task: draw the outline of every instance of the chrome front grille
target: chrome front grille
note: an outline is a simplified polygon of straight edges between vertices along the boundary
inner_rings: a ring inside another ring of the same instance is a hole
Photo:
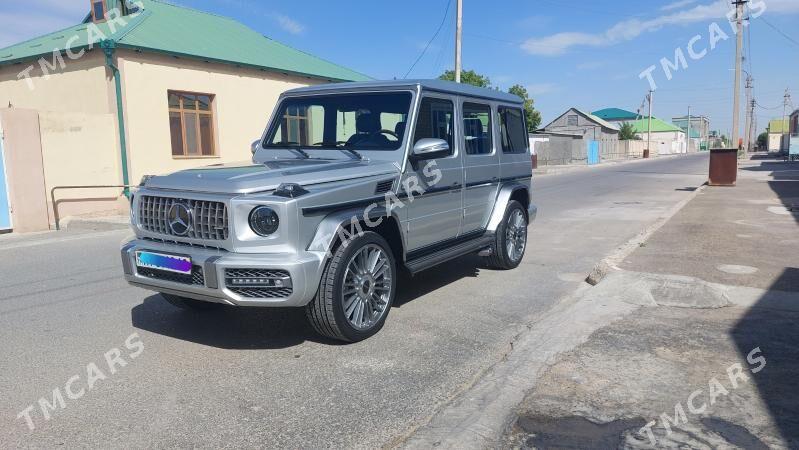
[[[229,235],[229,223],[226,205],[222,202],[142,195],[139,201],[138,214],[138,221],[143,230],[164,235],[194,239],[215,241],[226,240]],[[170,209],[177,204],[181,204],[186,207],[191,214],[191,218],[189,226],[185,233],[179,234],[170,225]]]

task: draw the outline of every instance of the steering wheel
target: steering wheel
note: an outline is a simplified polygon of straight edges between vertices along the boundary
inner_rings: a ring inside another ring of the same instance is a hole
[[[393,131],[385,129],[382,129],[374,133],[377,134],[385,134],[389,135],[393,137],[398,141],[400,140],[400,138],[398,134]]]

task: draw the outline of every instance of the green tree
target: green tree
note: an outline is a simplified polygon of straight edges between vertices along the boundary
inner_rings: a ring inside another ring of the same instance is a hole
[[[636,139],[636,135],[634,127],[631,123],[626,122],[620,127],[619,140],[632,140]]]
[[[526,88],[517,84],[509,88],[508,92],[518,96],[524,100],[524,108],[527,124],[527,131],[530,132],[537,130],[541,123],[542,119],[539,111],[534,108],[534,100],[530,98],[526,89]]]
[[[758,136],[757,141],[757,146],[761,149],[767,149],[768,147],[768,134],[767,132],[763,132]]]
[[[467,84],[473,85],[473,86],[489,88],[491,87],[491,81],[487,76],[481,75],[472,70],[461,71],[461,82]],[[446,70],[438,79],[449,81],[455,81],[455,70]]]

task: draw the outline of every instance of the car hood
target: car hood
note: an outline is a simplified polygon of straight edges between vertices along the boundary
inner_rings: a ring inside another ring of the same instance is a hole
[[[241,163],[221,164],[182,171],[167,175],[151,177],[146,183],[147,188],[213,193],[244,194],[274,190],[282,183],[296,183],[304,186],[388,174],[397,174],[399,170],[395,163],[387,161],[299,159],[282,159],[256,163],[249,162]]]

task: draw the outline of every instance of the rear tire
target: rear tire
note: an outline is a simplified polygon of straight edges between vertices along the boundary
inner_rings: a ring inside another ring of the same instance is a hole
[[[167,302],[176,307],[184,310],[203,311],[215,310],[224,306],[223,304],[211,302],[202,301],[188,298],[165,293],[161,293],[161,295]]]
[[[319,334],[334,339],[347,342],[355,342],[363,340],[375,334],[383,327],[396,294],[397,269],[395,259],[386,240],[376,232],[365,232],[344,241],[334,252],[323,273],[319,288],[313,299],[306,307],[306,315],[310,323]]]
[[[495,241],[491,249],[491,255],[483,258],[485,264],[492,268],[504,270],[514,269],[519,265],[523,258],[526,249],[528,220],[527,215],[522,205],[516,199],[509,202],[502,221],[496,230]]]

